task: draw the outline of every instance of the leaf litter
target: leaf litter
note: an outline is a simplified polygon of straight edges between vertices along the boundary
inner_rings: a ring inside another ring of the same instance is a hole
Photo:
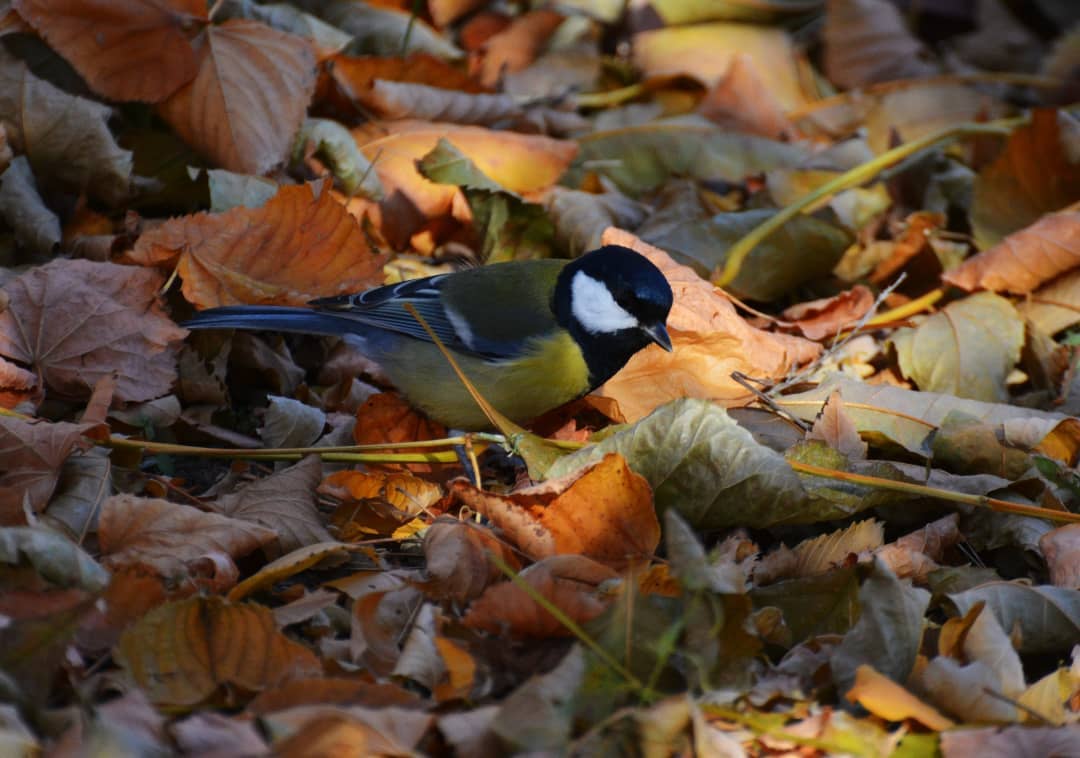
[[[1080,425],[1077,382],[1080,161],[1075,93],[1076,9],[1041,4],[1014,18],[997,2],[900,10],[888,0],[785,3],[580,2],[533,8],[471,0],[282,3],[13,0],[0,27],[0,606],[1,738],[25,753],[139,745],[135,753],[496,755],[522,752],[741,755],[1071,754],[1080,752]],[[178,325],[197,309],[235,303],[290,304],[502,260],[575,255],[602,244],[624,244],[654,261],[673,286],[672,353],[645,349],[593,396],[535,421],[536,436],[456,435],[411,410],[370,360],[339,340],[268,333],[189,333]],[[1005,51],[1024,39],[1023,62]]]

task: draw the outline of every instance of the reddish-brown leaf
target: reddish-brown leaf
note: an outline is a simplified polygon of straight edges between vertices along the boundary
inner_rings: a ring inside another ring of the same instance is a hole
[[[382,281],[381,267],[385,258],[372,252],[356,220],[343,209],[325,186],[316,197],[308,185],[283,187],[261,208],[237,207],[220,214],[202,213],[173,219],[139,238],[131,257],[143,265],[172,265],[177,257],[185,298],[200,308],[246,303],[302,305],[314,298],[362,290]]]
[[[597,591],[598,585],[618,576],[613,570],[584,556],[571,554],[550,557],[522,571],[520,577],[538,593],[576,622],[583,623],[595,618],[607,608],[610,599]],[[499,635],[506,634],[543,638],[550,637],[570,636],[572,632],[538,603],[524,589],[509,581],[491,587],[471,605],[462,622],[467,626]]]
[[[508,27],[489,38],[484,46],[484,53],[480,69],[480,78],[485,86],[492,87],[496,85],[503,74],[522,70],[531,64],[542,51],[549,38],[562,23],[565,17],[546,8],[527,12],[513,20]]]
[[[270,609],[252,604],[232,604],[218,597],[196,597],[162,606],[152,611],[124,633],[116,650],[116,658],[155,703],[174,705],[193,705],[206,699],[223,686],[228,686],[235,697],[238,691],[255,692],[279,683],[291,676],[311,676],[321,672],[319,661],[307,648],[290,640],[277,630]]]
[[[334,83],[349,97],[358,103],[370,106],[369,98],[374,82],[380,80],[431,85],[462,92],[471,93],[485,91],[481,85],[459,69],[432,55],[425,53],[414,53],[404,58],[395,57],[359,56],[336,55],[331,60],[329,66]]]
[[[196,57],[187,32],[207,20],[207,7],[203,0],[16,0],[12,4],[35,28],[53,48],[69,61],[97,93],[114,100],[162,101],[194,77],[197,71]]]
[[[851,289],[834,296],[793,305],[782,312],[782,316],[797,330],[810,340],[818,340],[835,335],[846,327],[850,328],[869,312],[874,303],[874,296],[870,289],[862,285],[856,285]]]
[[[231,20],[219,25],[208,27],[197,40],[200,55],[199,72],[193,80],[160,105],[161,114],[183,139],[222,167],[242,173],[263,174],[282,162],[302,121],[315,86],[315,55],[310,43],[303,38],[277,31],[256,21]]]
[[[176,353],[186,332],[165,317],[156,297],[163,279],[155,272],[134,267],[80,260],[58,260],[34,269],[8,283],[3,289],[10,298],[9,307],[0,314],[0,355],[33,367],[51,390],[70,398],[86,398],[100,378],[115,372],[118,376],[114,398],[122,402],[150,400],[168,392],[176,376]]]
[[[497,555],[515,571],[520,567],[513,553],[486,528],[475,524],[444,518],[436,521],[425,533],[423,546],[427,571],[431,578],[425,589],[435,596],[463,604],[478,596],[489,586],[505,576],[489,556]]]
[[[104,565],[113,567],[141,565],[151,567],[164,576],[185,576],[195,562],[207,557],[222,556],[236,559],[274,540],[277,534],[264,527],[159,499],[142,498],[124,494],[111,497],[103,506],[98,529],[98,536]]]
[[[13,417],[0,416],[0,525],[13,525],[24,524],[26,520],[23,511],[24,499],[32,509],[39,512],[44,510],[55,488],[62,464],[73,451],[88,448],[90,443],[81,436],[90,426],[65,423],[50,423],[43,421],[28,421]]]

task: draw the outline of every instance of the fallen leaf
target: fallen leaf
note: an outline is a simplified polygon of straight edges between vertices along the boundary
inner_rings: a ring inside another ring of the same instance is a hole
[[[1005,382],[1006,378],[1019,359],[1021,349],[1025,341],[1023,324],[1016,310],[1010,302],[992,293],[978,293],[950,304],[938,313],[925,319],[917,327],[901,329],[894,333],[891,342],[896,349],[901,371],[918,385],[919,390],[948,393],[959,397],[992,402],[1004,402],[1009,398]]]
[[[110,203],[118,203],[128,198],[131,190],[133,155],[119,146],[107,126],[112,111],[102,104],[71,95],[33,74],[25,64],[4,50],[0,50],[0,117],[12,143],[23,146],[36,176],[75,191],[85,191]]]
[[[795,128],[785,115],[783,106],[766,82],[764,77],[758,73],[753,57],[744,52],[738,52],[733,56],[726,72],[708,91],[698,107],[698,112],[713,122],[721,126],[771,139],[790,139],[798,135]]]
[[[502,497],[487,493],[459,480],[452,485],[452,493],[460,500],[489,518],[531,558],[541,559],[560,554],[576,553],[619,569],[652,556],[659,541],[660,529],[653,506],[651,489],[645,479],[631,471],[620,455],[606,455],[598,462],[566,476],[514,492]]]
[[[322,477],[322,464],[318,455],[309,455],[294,465],[272,475],[258,480],[235,493],[220,497],[213,505],[214,510],[227,517],[263,526],[275,532],[281,552],[290,553],[304,547],[334,540],[324,525],[316,503],[315,487]]]
[[[1080,589],[1080,524],[1070,524],[1055,529],[1043,535],[1039,540],[1039,544],[1047,563],[1052,585],[1074,589]]]
[[[607,607],[610,601],[598,589],[598,585],[618,577],[613,570],[582,555],[567,554],[549,557],[525,569],[520,575],[522,580],[574,621],[580,624],[599,616]],[[487,631],[492,634],[544,638],[570,636],[572,632],[514,583],[508,581],[491,586],[476,600],[471,603],[463,621],[466,626]]]
[[[37,255],[52,255],[61,241],[60,220],[44,202],[38,192],[35,179],[26,156],[20,155],[12,161],[0,175],[0,212],[10,228],[15,231],[15,237],[20,246]]]
[[[1065,211],[1046,215],[1028,226],[1012,233],[990,248],[968,259],[942,277],[945,282],[969,291],[980,289],[1017,294],[1027,294],[1050,282],[1049,287],[1034,294],[1033,303],[1044,302],[1051,306],[1057,303],[1067,304],[1069,300],[1061,295],[1072,291],[1070,286],[1065,289],[1055,288],[1055,284],[1063,284],[1064,280],[1050,283],[1056,277],[1070,271],[1080,265],[1080,211]],[[1055,326],[1044,329],[1050,335],[1064,327]],[[1070,310],[1069,315],[1075,318],[1075,310]]]
[[[208,699],[223,687],[228,687],[233,698],[278,684],[290,676],[312,676],[322,671],[318,659],[305,647],[288,639],[276,628],[269,608],[251,604],[232,604],[218,597],[196,597],[155,608],[124,633],[115,651],[117,660],[155,703],[176,706],[193,706]]]
[[[263,174],[283,162],[302,121],[315,84],[314,53],[309,42],[303,38],[277,31],[257,22],[235,19],[205,28],[195,42],[199,57],[198,72],[193,81],[178,90],[159,106],[159,112],[183,139],[223,168],[243,173]]]
[[[761,378],[782,378],[797,365],[814,359],[822,351],[819,345],[794,337],[769,333],[754,328],[739,316],[731,302],[690,268],[676,264],[666,253],[619,229],[609,228],[603,235],[603,243],[624,245],[644,255],[664,272],[674,292],[674,304],[667,323],[674,347],[672,354],[651,347],[637,353],[619,373],[599,390],[600,394],[614,398],[628,420],[636,421],[669,400],[686,397],[710,398],[726,405],[743,405],[752,398],[747,389],[730,378],[733,372]]]
[[[1050,727],[1017,726],[951,730],[941,735],[941,748],[944,758],[967,758],[974,755],[983,758],[1011,758],[1022,755],[1038,756],[1067,755],[1080,751],[1080,741],[1075,726]]]
[[[67,423],[50,423],[43,420],[33,421],[0,415],[0,457],[4,461],[0,466],[0,524],[12,526],[25,524],[24,502],[32,511],[39,512],[44,510],[52,497],[60,475],[61,467],[73,452],[87,450],[91,444],[83,436],[90,426]]]
[[[1020,636],[1019,653],[1063,654],[1072,647],[1080,636],[1080,591],[1047,585],[1034,586],[996,580],[959,593],[951,593],[947,596],[961,614],[966,614],[977,602],[985,602],[988,610],[993,612],[1002,628],[1010,632],[1019,627]]]
[[[923,47],[908,30],[898,8],[885,0],[829,0],[826,4],[826,21],[823,33],[825,45],[824,70],[831,81],[845,88],[855,88],[879,82],[901,79],[917,79],[938,73],[937,67],[922,60]]]
[[[865,459],[868,451],[868,444],[862,440],[854,423],[845,410],[841,393],[835,391],[826,402],[807,437],[811,440],[821,440],[851,460]]]
[[[357,423],[354,429],[354,441],[359,445],[410,442],[445,438],[448,432],[444,426],[428,419],[414,410],[397,393],[380,393],[369,398],[357,412]],[[387,471],[406,470],[415,473],[428,473],[435,470],[431,464],[416,463],[402,464],[376,464]]]
[[[417,119],[450,123],[487,126],[520,116],[524,113],[517,101],[509,95],[480,93],[471,94],[445,88],[416,83],[393,82],[379,79],[374,81],[364,101],[382,117],[392,119]]]
[[[53,392],[69,398],[87,398],[93,386],[104,376],[118,373],[114,398],[121,402],[150,400],[167,393],[176,378],[175,362],[180,340],[188,333],[166,318],[156,296],[163,280],[156,272],[108,263],[60,259],[35,268],[7,283],[3,289],[10,299],[8,307],[0,313],[0,355],[33,367]]]
[[[330,195],[328,185],[317,191],[309,185],[283,186],[264,206],[255,209],[238,207],[220,214],[201,213],[174,219],[141,236],[129,257],[144,265],[177,266],[186,299],[201,308],[247,303],[287,305],[302,305],[315,298],[359,291],[381,283],[381,267],[385,258],[372,252],[357,221]]]
[[[520,564],[514,553],[487,528],[462,521],[440,518],[425,532],[423,545],[427,572],[430,577],[424,588],[431,595],[463,605],[482,594],[486,588],[506,576],[491,559],[490,554],[496,555],[514,570],[520,570]]]
[[[775,110],[791,110],[806,104],[807,100],[801,89],[794,50],[788,32],[776,27],[734,23],[711,23],[686,26],[675,26],[639,33],[633,37],[634,63],[650,78],[668,77],[679,74],[690,74],[711,89],[729,77],[748,75],[734,70],[741,66],[749,68],[749,75],[761,83],[758,94],[764,93],[777,104]]]
[[[1065,117],[1053,109],[1042,108],[1033,111],[1030,123],[1019,127],[1012,132],[997,159],[980,172],[975,182],[969,216],[978,248],[985,250],[1001,242],[1005,237],[1033,224],[1045,214],[1057,211],[1076,201],[1080,193],[1080,159],[1069,151],[1069,137],[1059,120]],[[1055,259],[1060,260],[1063,251],[1053,251]],[[1049,269],[1048,263],[1042,263],[1039,269]]]
[[[52,47],[69,60],[93,89],[108,99],[160,102],[196,76],[197,68],[196,57],[188,33],[207,21],[207,9],[203,0],[118,0],[65,0],[59,3],[42,0],[13,0],[14,8],[30,22]]]
[[[109,497],[102,509],[98,530],[103,563],[108,567],[147,566],[166,577],[185,577],[192,563],[215,553],[238,558],[276,539],[276,533],[263,527],[159,499],[141,498],[126,494]]]
[[[932,730],[941,731],[953,728],[955,724],[941,713],[912,694],[894,681],[882,675],[868,665],[862,665],[857,668],[855,683],[845,696],[850,702],[858,703],[875,715],[889,721],[901,721],[912,718]]]
[[[563,22],[564,16],[552,10],[543,8],[529,11],[513,19],[509,25],[487,39],[484,44],[479,73],[480,80],[485,86],[494,87],[503,75],[524,69],[535,60],[549,39]]]
[[[323,562],[331,563],[335,560],[339,562],[347,556],[347,546],[337,541],[329,540],[298,548],[268,563],[248,578],[231,588],[227,596],[230,601],[237,601],[267,586],[284,580]]]

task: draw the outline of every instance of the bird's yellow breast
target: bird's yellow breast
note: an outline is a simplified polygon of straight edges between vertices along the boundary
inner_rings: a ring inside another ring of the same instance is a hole
[[[460,366],[479,391],[496,409],[516,422],[524,423],[589,391],[589,372],[581,350],[569,333],[559,332],[553,335],[533,339],[523,355],[515,360],[494,362],[471,356],[454,355]],[[445,359],[434,345],[414,341],[409,349],[383,363],[392,382],[405,393],[410,402],[433,418],[451,427],[471,430],[490,428],[490,424]]]

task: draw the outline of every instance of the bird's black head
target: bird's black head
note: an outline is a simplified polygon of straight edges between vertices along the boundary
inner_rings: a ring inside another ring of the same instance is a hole
[[[570,262],[560,273],[554,296],[553,307],[558,323],[569,331],[581,348],[590,371],[590,384],[595,389],[622,368],[632,355],[653,342],[670,351],[671,345],[665,326],[673,301],[673,295],[667,280],[657,267],[644,257],[631,249],[615,245],[608,245],[588,253]]]

